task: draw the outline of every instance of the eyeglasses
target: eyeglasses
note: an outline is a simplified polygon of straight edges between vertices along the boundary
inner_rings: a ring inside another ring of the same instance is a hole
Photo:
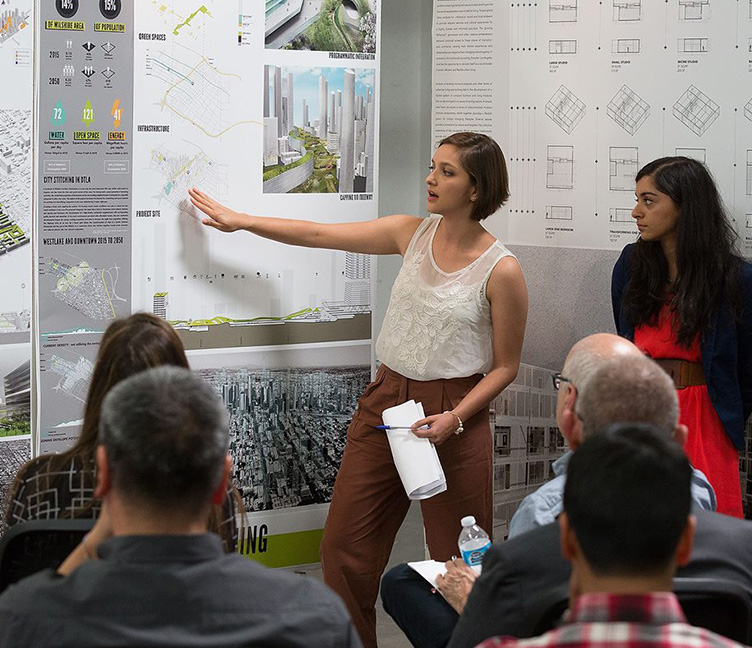
[[[567,382],[571,384],[571,380],[565,377],[559,372],[552,373],[552,380],[554,389],[558,391],[560,389],[562,382]]]

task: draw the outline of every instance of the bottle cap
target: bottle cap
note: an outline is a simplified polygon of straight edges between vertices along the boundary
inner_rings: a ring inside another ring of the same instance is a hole
[[[476,524],[476,520],[474,516],[466,516],[461,519],[461,523],[462,527],[468,527],[473,525]]]

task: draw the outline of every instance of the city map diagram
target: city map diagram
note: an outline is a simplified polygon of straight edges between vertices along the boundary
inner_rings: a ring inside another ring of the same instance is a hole
[[[158,196],[160,200],[165,200],[179,210],[185,212],[192,213],[192,207],[189,202],[188,189],[192,187],[199,187],[220,201],[227,199],[228,191],[227,165],[219,164],[195,145],[196,153],[177,153],[166,146],[161,146],[152,150],[150,169],[162,175],[161,189]]]
[[[92,267],[87,261],[82,260],[77,264],[70,264],[52,257],[47,267],[47,272],[57,278],[56,285],[52,292],[56,298],[80,313],[92,319],[99,321],[110,321],[120,315],[116,306],[119,302],[125,303],[126,299],[118,296],[116,292],[120,269],[117,265],[107,268]]]
[[[163,93],[158,103],[161,108],[170,112],[179,119],[190,124],[203,134],[211,138],[219,138],[242,124],[261,123],[253,120],[229,121],[228,114],[233,94],[240,91],[243,81],[242,77],[236,74],[224,72],[218,69],[211,58],[193,49],[173,41],[174,53],[161,50],[149,50],[146,59],[146,75],[158,79],[163,84]]]
[[[60,377],[58,383],[53,387],[54,391],[59,392],[82,403],[85,403],[90,379],[93,369],[92,361],[81,355],[77,355],[76,360],[70,360],[54,354],[50,358],[48,364],[48,370]]]
[[[202,37],[207,22],[214,19],[213,6],[213,0],[208,0],[203,3],[191,6],[183,0],[179,2],[167,2],[163,0],[152,0],[152,9],[164,28],[174,36],[185,36],[194,40]],[[188,11],[184,10],[186,6],[191,7]]]

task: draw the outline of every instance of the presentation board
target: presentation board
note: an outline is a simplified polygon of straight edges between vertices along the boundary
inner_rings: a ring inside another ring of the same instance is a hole
[[[214,387],[230,411],[234,475],[251,523],[241,550],[271,565],[314,562],[349,419],[371,372],[372,261],[369,256],[286,246],[243,233],[225,234],[206,227],[187,196],[193,186],[238,210],[253,214],[331,222],[358,221],[377,217],[375,187],[378,152],[378,11],[374,0],[177,1],[47,0],[37,3],[36,237],[39,452],[55,452],[71,446],[81,429],[82,410],[101,335],[112,318],[147,310],[173,323],[186,347],[192,367]]]
[[[30,457],[30,375],[31,353],[30,334],[32,299],[32,217],[31,213],[33,48],[33,0],[0,0],[0,275],[2,282],[0,293],[0,503],[18,468]]]

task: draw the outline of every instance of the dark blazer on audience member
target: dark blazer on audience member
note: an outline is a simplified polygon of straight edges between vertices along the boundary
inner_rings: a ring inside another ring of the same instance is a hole
[[[451,637],[448,648],[471,648],[490,636],[507,635],[523,638],[534,636],[541,630],[535,627],[540,613],[552,603],[567,595],[570,565],[561,555],[558,523],[553,523],[516,537],[504,543],[496,544],[487,552],[481,577],[475,583],[466,606]],[[752,595],[752,522],[705,511],[696,511],[697,528],[691,561],[687,566],[678,570],[677,577],[719,578],[734,581],[741,585]]]

